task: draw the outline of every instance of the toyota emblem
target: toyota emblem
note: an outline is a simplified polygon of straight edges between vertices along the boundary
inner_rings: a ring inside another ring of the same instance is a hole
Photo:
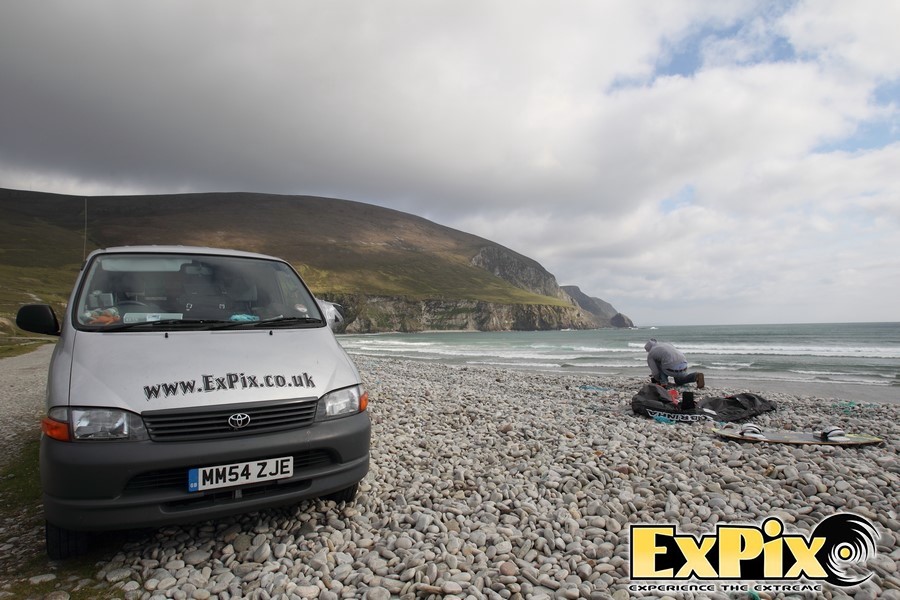
[[[234,429],[240,429],[246,427],[250,423],[251,419],[249,415],[245,413],[238,413],[231,415],[228,419],[228,424]]]

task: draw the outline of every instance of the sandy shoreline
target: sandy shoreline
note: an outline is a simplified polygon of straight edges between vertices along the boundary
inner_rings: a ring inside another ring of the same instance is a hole
[[[642,382],[636,379],[591,377],[579,374],[541,374],[362,357],[354,357],[371,395],[370,414],[373,422],[372,465],[356,504],[348,506],[309,501],[296,507],[149,532],[135,540],[107,539],[102,551],[109,556],[97,575],[127,598],[198,597],[317,598],[629,598],[629,525],[673,522],[685,533],[711,532],[717,523],[756,523],[776,514],[790,527],[807,532],[827,516],[846,509],[873,521],[880,534],[876,555],[865,568],[874,574],[864,586],[848,591],[826,586],[820,594],[770,597],[900,598],[900,460],[900,404],[848,404],[842,400],[764,393],[779,409],[753,419],[762,427],[812,430],[826,423],[886,438],[885,445],[861,448],[744,444],[717,439],[704,424],[663,424],[631,414],[630,399]],[[46,366],[21,358],[0,360],[0,402],[27,419],[40,410]],[[723,592],[669,595],[688,598],[728,598]],[[741,389],[710,387],[702,395],[724,395]],[[4,419],[4,429],[28,424]]]

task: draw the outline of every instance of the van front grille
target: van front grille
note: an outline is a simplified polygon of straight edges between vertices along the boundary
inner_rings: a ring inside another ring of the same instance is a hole
[[[224,406],[220,405],[206,409],[179,409],[142,412],[142,417],[151,439],[157,442],[172,442],[224,438],[275,432],[305,427],[314,423],[316,414],[317,400],[308,398],[288,401],[246,403]]]

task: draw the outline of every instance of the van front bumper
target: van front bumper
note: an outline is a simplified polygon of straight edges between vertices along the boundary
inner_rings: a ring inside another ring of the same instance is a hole
[[[41,442],[41,475],[45,516],[53,525],[75,531],[95,531],[149,527],[211,519],[289,504],[334,493],[360,482],[368,471],[371,428],[369,416],[366,412],[289,431],[226,439],[189,442],[62,442],[43,436]],[[295,457],[292,477],[264,483],[196,492],[188,492],[188,471],[193,468],[231,464],[286,456]]]

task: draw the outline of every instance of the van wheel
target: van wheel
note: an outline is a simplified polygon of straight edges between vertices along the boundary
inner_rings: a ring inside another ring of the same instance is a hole
[[[73,531],[61,528],[49,522],[45,522],[45,531],[46,549],[48,557],[53,560],[62,560],[81,555],[86,553],[88,548],[88,534],[85,532]]]
[[[326,496],[326,499],[335,501],[337,503],[345,502],[349,503],[354,501],[357,495],[359,487],[359,482],[355,483],[355,484]]]

